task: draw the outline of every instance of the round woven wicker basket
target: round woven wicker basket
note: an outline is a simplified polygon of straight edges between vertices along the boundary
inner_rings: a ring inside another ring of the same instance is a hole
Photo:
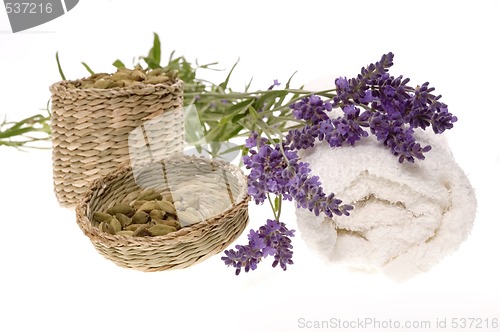
[[[240,169],[226,162],[182,155],[176,156],[137,170],[129,167],[119,169],[94,182],[76,208],[77,223],[100,254],[122,267],[145,271],[158,271],[188,267],[222,251],[243,232],[248,222],[248,200],[246,178]],[[152,188],[161,193],[173,193],[173,190],[181,190],[188,195],[199,194],[199,211],[208,217],[204,220],[163,236],[147,237],[138,237],[110,234],[101,231],[90,221],[95,211],[105,211],[116,203],[121,202],[132,203],[145,188]]]
[[[106,89],[88,88],[75,88],[80,81],[63,81],[53,84],[50,88],[52,96],[52,114],[51,118],[53,166],[53,180],[56,197],[61,205],[69,207],[73,206],[82,198],[90,183],[108,173],[123,164],[129,164],[128,134],[147,120],[163,114],[165,123],[161,129],[163,134],[167,133],[168,137],[160,143],[167,145],[157,147],[173,153],[182,151],[184,136],[183,112],[182,108],[183,98],[183,81],[177,80],[172,83],[153,84],[145,84],[127,87]]]

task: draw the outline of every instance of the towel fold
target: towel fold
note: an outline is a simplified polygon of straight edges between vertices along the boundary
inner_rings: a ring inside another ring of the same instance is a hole
[[[427,271],[445,256],[455,251],[466,238],[472,229],[477,204],[474,191],[467,177],[455,161],[444,136],[417,129],[414,136],[422,146],[431,145],[433,149],[426,154],[426,160],[400,164],[390,151],[372,136],[362,139],[353,147],[332,148],[323,142],[317,143],[315,147],[302,152],[302,160],[309,163],[313,173],[319,176],[326,193],[334,192],[339,199],[354,206],[351,215],[329,219],[322,215],[318,217],[305,209],[296,209],[298,228],[307,245],[329,260],[342,263],[351,267],[373,270],[378,268],[394,279],[405,279],[423,271]]]

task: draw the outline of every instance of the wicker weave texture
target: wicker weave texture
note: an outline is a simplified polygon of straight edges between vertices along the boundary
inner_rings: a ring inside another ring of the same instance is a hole
[[[94,182],[76,208],[77,223],[99,253],[119,266],[144,271],[158,271],[188,267],[222,251],[242,233],[248,222],[248,200],[246,178],[239,168],[222,161],[209,160],[204,158],[176,155],[175,158],[158,163],[161,167],[148,166],[137,172],[132,172],[131,167],[119,169]],[[147,188],[153,188],[163,193],[177,191],[178,196],[199,194],[199,211],[208,217],[203,221],[163,236],[153,237],[137,237],[109,234],[101,231],[90,221],[94,212],[103,211],[118,202],[133,203],[141,191]],[[158,169],[168,170],[159,176]],[[146,183],[140,179],[147,179]],[[174,184],[179,184],[176,189]]]
[[[165,148],[171,153],[181,152],[184,136],[183,112],[182,108],[183,98],[182,80],[171,84],[142,85],[124,88],[102,89],[89,89],[73,88],[76,81],[61,81],[51,86],[52,102],[52,115],[51,119],[54,190],[60,205],[72,207],[82,198],[90,183],[123,165],[129,164],[128,136],[130,132],[148,120],[163,114],[164,126],[158,129],[168,137],[163,141],[150,147],[152,152],[159,148],[163,152]]]

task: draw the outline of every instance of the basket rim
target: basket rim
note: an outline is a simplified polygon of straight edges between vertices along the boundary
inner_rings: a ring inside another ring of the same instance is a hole
[[[112,94],[116,96],[140,92],[143,94],[148,94],[154,92],[158,92],[178,88],[182,88],[184,83],[180,78],[176,78],[173,83],[166,83],[168,82],[153,84],[140,83],[132,86],[124,87],[117,87],[102,89],[104,88],[86,88],[68,87],[68,84],[72,84],[83,81],[85,78],[81,79],[71,80],[62,80],[54,83],[49,86],[50,93],[56,94],[61,92],[87,93],[98,94]]]
[[[172,244],[192,241],[193,237],[197,238],[202,236],[202,231],[220,224],[238,213],[242,209],[247,209],[250,198],[247,191],[247,177],[243,174],[242,170],[234,165],[218,160],[214,160],[203,157],[196,157],[182,155],[178,156],[172,156],[168,159],[175,157],[186,157],[216,163],[228,170],[238,178],[239,185],[241,186],[242,192],[238,197],[239,201],[229,207],[224,211],[217,215],[192,225],[184,227],[174,232],[162,236],[142,237],[134,237],[122,235],[115,235],[100,231],[97,227],[93,226],[86,214],[89,202],[95,192],[107,184],[132,172],[132,166],[128,165],[124,165],[91,183],[86,192],[76,206],[75,210],[78,224],[86,236],[90,238],[92,242],[97,242],[108,247],[129,246],[162,246],[168,244]]]

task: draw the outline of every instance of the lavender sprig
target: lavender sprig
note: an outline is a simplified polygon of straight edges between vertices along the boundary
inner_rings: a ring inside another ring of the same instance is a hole
[[[335,93],[326,100],[314,94],[296,100],[289,106],[293,116],[303,124],[289,131],[280,143],[271,145],[268,139],[260,137],[259,133],[253,132],[247,140],[245,147],[248,151],[248,155],[242,158],[246,168],[250,170],[248,178],[248,193],[260,205],[273,193],[279,199],[274,205],[270,201],[276,220],[271,222],[280,224],[284,233],[288,232],[283,223],[278,222],[282,199],[294,200],[297,207],[307,209],[317,215],[323,213],[329,217],[336,215],[348,215],[353,206],[345,204],[332,193],[328,194],[324,193],[319,177],[312,175],[308,164],[300,161],[298,157],[298,150],[313,147],[317,141],[325,141],[332,147],[340,147],[345,144],[354,145],[363,138],[372,134],[397,157],[400,163],[426,159],[424,155],[432,146],[421,146],[414,138],[414,128],[426,129],[430,126],[437,135],[452,128],[457,119],[440,100],[441,96],[432,93],[435,89],[429,86],[428,82],[414,88],[408,85],[411,79],[391,76],[388,72],[393,63],[393,54],[389,53],[382,56],[381,60],[362,69],[360,74],[353,78],[340,77],[335,80]],[[223,259],[227,265],[235,267],[238,275],[242,268],[247,272],[255,269],[260,261],[271,253],[275,255],[274,267],[278,264],[286,271],[286,264],[290,264],[292,255],[289,237],[284,236],[271,245],[264,241],[267,237],[270,219],[268,223],[257,231],[251,230],[249,236],[249,244],[245,246],[236,245],[236,250],[226,250]],[[340,108],[343,114],[335,118],[327,115],[334,108]]]
[[[262,204],[267,198],[269,193],[288,200],[294,200],[298,208],[305,208],[317,215],[323,213],[331,218],[335,215],[349,215],[352,206],[343,203],[332,193],[328,195],[324,193],[319,177],[311,175],[309,164],[300,161],[296,150],[292,150],[289,146],[279,144],[272,146],[267,139],[258,137],[254,132],[246,141],[246,147],[250,148],[249,154],[243,158],[244,163],[250,171],[248,178],[248,193],[257,204]],[[235,267],[237,276],[243,267],[246,272],[256,269],[258,263],[269,254],[274,255],[275,259],[273,267],[280,265],[285,271],[287,264],[293,264],[290,237],[293,236],[293,230],[289,231],[283,223],[279,223],[280,227],[276,227],[278,220],[268,220],[265,226],[260,227],[258,231],[251,230],[248,236],[249,244],[244,246],[238,245],[233,249],[225,251],[225,256],[221,258],[227,265]],[[281,202],[277,202],[277,207],[273,205],[273,210],[281,208]],[[275,216],[279,219],[279,211]]]
[[[339,147],[346,143],[353,145],[363,137],[368,137],[368,132],[363,128],[369,128],[371,134],[388,147],[401,163],[405,161],[412,162],[416,159],[425,160],[424,154],[430,150],[432,146],[421,146],[415,139],[413,135],[415,128],[425,129],[430,126],[437,135],[453,127],[453,123],[457,121],[457,117],[448,112],[448,106],[438,100],[442,97],[431,94],[435,89],[429,86],[428,82],[414,88],[407,85],[411,79],[400,76],[396,78],[388,74],[388,69],[392,66],[393,54],[388,52],[380,61],[363,68],[357,77],[349,79],[341,76],[335,80],[337,94],[333,98],[332,102],[318,102],[319,96],[306,97],[290,106],[297,119],[306,121],[304,127],[290,131],[286,143],[295,149],[303,149],[313,147],[316,140],[325,140],[331,147]],[[331,111],[332,107],[340,107],[344,115],[331,120],[326,113]]]
[[[248,177],[248,192],[253,198],[257,204],[262,204],[266,199],[268,192],[281,197],[287,200],[294,200],[298,207],[305,208],[318,215],[322,212],[331,218],[334,214],[339,215],[349,215],[348,211],[353,208],[348,205],[341,205],[342,201],[334,198],[334,194],[326,195],[317,176],[312,176],[308,163],[300,162],[296,151],[285,145],[279,145],[271,146],[266,138],[262,138],[257,142],[254,134],[247,141],[247,147],[253,147],[249,150],[249,154],[243,158],[246,168],[250,170]],[[259,144],[255,146],[251,145]]]
[[[256,269],[259,262],[268,256],[274,256],[273,268],[279,265],[285,271],[288,265],[293,264],[292,256],[293,254],[290,236],[294,237],[294,230],[288,230],[285,224],[274,220],[268,219],[265,225],[261,226],[257,231],[251,230],[248,236],[248,245],[237,245],[235,249],[225,250],[225,255],[222,259],[226,265],[236,268],[235,273],[238,276],[242,268],[246,272]]]

